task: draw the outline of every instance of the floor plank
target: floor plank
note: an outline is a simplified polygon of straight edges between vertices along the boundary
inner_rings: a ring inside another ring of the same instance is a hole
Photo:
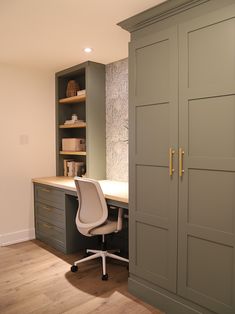
[[[39,241],[35,240],[4,247],[0,247],[0,314],[27,314],[31,313],[36,314],[77,314],[104,313],[122,314],[126,313],[135,314],[163,314],[162,312],[148,305],[131,295],[127,290],[127,280],[128,274],[126,267],[115,261],[108,261],[107,270],[109,274],[109,281],[101,281],[101,264],[99,260],[94,260],[81,264],[77,273],[70,273],[70,265],[76,260],[82,257],[82,253],[78,254],[65,255],[53,249]]]

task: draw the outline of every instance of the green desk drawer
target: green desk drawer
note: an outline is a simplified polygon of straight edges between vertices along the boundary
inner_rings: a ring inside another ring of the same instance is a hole
[[[65,201],[64,192],[58,189],[45,185],[35,185],[35,200],[48,205],[53,206],[60,209],[65,209]]]
[[[43,203],[37,202],[35,203],[36,215],[37,219],[41,219],[46,222],[48,222],[56,226],[64,229],[65,227],[65,213],[63,209],[59,209],[50,205],[45,204]]]
[[[37,238],[41,238],[45,241],[53,245],[54,242],[55,246],[65,247],[65,234],[64,230],[52,224],[42,220],[37,220],[36,225],[36,230]]]

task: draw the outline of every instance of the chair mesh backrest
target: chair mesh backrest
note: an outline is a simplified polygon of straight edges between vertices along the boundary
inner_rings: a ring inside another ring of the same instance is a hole
[[[79,221],[79,225],[86,228],[86,224],[90,224],[95,223],[102,220],[102,223],[106,221],[108,215],[108,211],[104,195],[98,182],[94,180],[90,179],[85,179],[81,178],[81,179],[76,178],[75,181],[78,196],[79,204],[77,216],[77,220]]]

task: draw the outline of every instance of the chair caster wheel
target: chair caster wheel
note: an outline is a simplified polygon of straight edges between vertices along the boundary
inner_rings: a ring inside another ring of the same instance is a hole
[[[77,272],[78,268],[78,266],[74,265],[72,266],[71,267],[71,272]]]
[[[107,273],[104,275],[102,275],[102,279],[103,281],[107,281],[108,279],[108,274]]]

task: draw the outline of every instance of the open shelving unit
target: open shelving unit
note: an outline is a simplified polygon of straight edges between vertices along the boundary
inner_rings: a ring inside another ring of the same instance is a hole
[[[88,61],[84,63],[56,73],[56,161],[56,172],[57,176],[64,176],[64,162],[68,159],[77,162],[85,162],[86,176],[95,179],[105,179],[105,158],[105,71],[105,65]],[[86,151],[62,151],[62,138],[81,138],[86,140]],[[67,85],[70,80],[75,80],[81,90],[85,90],[85,94],[71,97],[66,97],[66,93]],[[70,120],[73,114],[77,115],[79,120],[85,121],[73,124],[65,124],[65,120]]]

